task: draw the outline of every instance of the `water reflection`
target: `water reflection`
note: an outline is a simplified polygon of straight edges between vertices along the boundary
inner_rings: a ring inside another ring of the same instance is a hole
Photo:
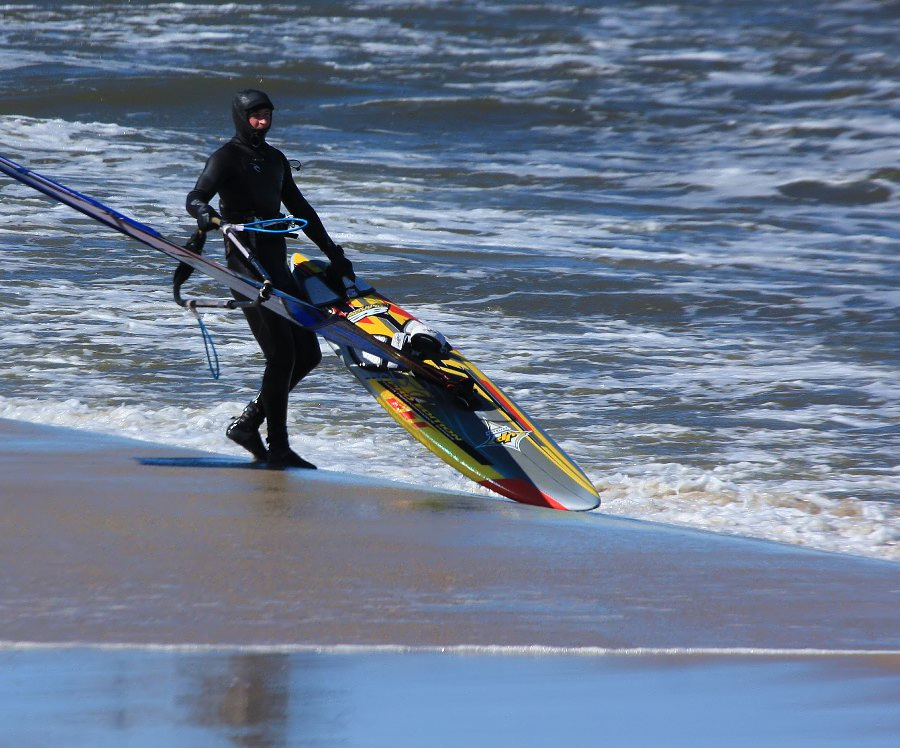
[[[289,656],[281,654],[247,654],[227,657],[203,658],[190,658],[178,667],[180,677],[190,684],[182,702],[189,722],[223,732],[234,745],[256,748],[288,744],[289,698],[290,685]]]
[[[490,745],[595,745],[600,735],[617,745],[671,744],[673,734],[684,744],[761,745],[777,733],[780,744],[893,746],[900,727],[895,695],[900,691],[900,654],[818,656],[665,654],[568,656],[411,651],[379,652],[322,651],[188,652],[182,650],[0,649],[0,745],[182,746],[303,746]],[[658,720],[646,720],[646,713],[659,714]]]

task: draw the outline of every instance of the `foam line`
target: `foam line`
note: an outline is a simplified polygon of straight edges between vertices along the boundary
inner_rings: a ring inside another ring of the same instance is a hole
[[[420,646],[395,644],[371,645],[338,644],[330,645],[300,644],[225,644],[183,643],[179,644],[107,642],[36,642],[0,640],[0,651],[76,650],[83,649],[110,652],[168,652],[180,654],[207,653],[367,655],[365,654],[429,654],[540,657],[745,657],[769,658],[774,657],[819,658],[900,656],[900,649],[881,649],[877,650],[855,649],[791,648],[723,647],[574,647],[535,645],[484,645]]]

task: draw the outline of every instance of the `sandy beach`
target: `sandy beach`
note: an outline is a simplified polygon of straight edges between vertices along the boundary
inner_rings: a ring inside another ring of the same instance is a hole
[[[797,745],[889,745],[900,733],[900,566],[882,562],[605,516],[538,509],[501,500],[384,481],[350,479],[336,472],[248,470],[237,461],[162,445],[0,419],[2,601],[0,605],[0,745],[55,745],[73,731],[88,743],[151,745],[162,735],[168,745],[396,744],[491,744],[496,738],[537,745],[555,734],[568,744],[591,745],[603,734],[619,745],[659,740],[667,744],[761,744],[786,738]]]

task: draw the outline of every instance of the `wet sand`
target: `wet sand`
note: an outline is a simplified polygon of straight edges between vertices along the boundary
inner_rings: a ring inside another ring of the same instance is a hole
[[[547,739],[540,713],[565,722],[570,744],[590,745],[594,727],[621,745],[675,737],[665,722],[680,725],[687,744],[714,744],[733,728],[730,744],[757,744],[769,735],[822,746],[853,734],[855,745],[889,745],[900,733],[900,565],[603,516],[537,509],[491,498],[315,471],[269,471],[222,465],[208,455],[160,445],[0,419],[0,642],[0,737],[55,745],[48,730],[81,724],[85,736],[150,745],[159,729],[169,745],[226,744],[248,740],[275,745],[307,742],[394,745],[401,716],[408,728],[440,725],[442,730],[412,744],[445,744],[504,736],[523,745]],[[118,727],[113,715],[130,714]]]

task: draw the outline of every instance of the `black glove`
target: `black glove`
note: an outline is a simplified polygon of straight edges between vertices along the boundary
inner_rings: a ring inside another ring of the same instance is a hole
[[[206,232],[218,229],[221,222],[221,218],[217,212],[212,208],[208,208],[197,215],[197,222],[199,230]]]
[[[330,263],[326,271],[338,278],[347,277],[351,280],[355,280],[356,276],[351,262],[343,255],[342,248],[335,244],[338,253],[330,257]]]
[[[353,282],[356,277],[351,262],[341,254],[333,258],[330,263],[325,269],[325,278],[326,282],[331,289],[343,296],[346,292],[346,290],[343,279],[348,278]]]

